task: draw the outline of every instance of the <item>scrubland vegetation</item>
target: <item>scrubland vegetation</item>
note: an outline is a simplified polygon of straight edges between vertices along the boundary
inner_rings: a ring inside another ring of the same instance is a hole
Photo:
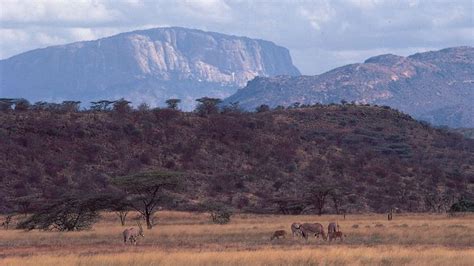
[[[157,223],[153,230],[145,230],[145,237],[139,239],[137,245],[124,245],[121,233],[124,229],[134,225],[135,221],[129,220],[126,227],[121,226],[118,218],[113,213],[103,213],[100,222],[88,231],[62,233],[56,232],[9,230],[1,231],[0,248],[0,259],[3,265],[156,265],[347,265],[471,265],[474,258],[474,216],[469,215],[450,217],[444,214],[395,214],[393,221],[387,221],[385,215],[368,214],[364,215],[347,215],[345,221],[341,215],[325,215],[321,216],[307,215],[265,215],[243,214],[235,215],[230,223],[225,225],[217,225],[210,222],[209,214],[160,211],[155,218]],[[297,237],[293,238],[290,233],[287,238],[270,241],[270,237],[273,231],[283,229],[290,232],[290,224],[294,222],[320,222],[326,227],[331,221],[338,221],[342,231],[347,235],[343,242],[338,241],[328,242],[321,239],[311,238],[307,241]],[[137,213],[131,213],[130,217],[135,217]]]
[[[243,112],[235,105],[217,109],[217,99],[201,99],[201,104],[194,113],[177,111],[176,101],[169,102],[170,108],[150,109],[146,105],[133,110],[126,101],[115,103],[114,108],[106,108],[108,103],[97,102],[91,110],[80,111],[76,101],[48,107],[41,104],[0,111],[0,197],[8,200],[0,202],[0,212],[30,213],[45,202],[60,200],[66,195],[101,194],[115,191],[112,180],[117,177],[157,171],[181,172],[185,176],[184,189],[180,191],[177,199],[159,203],[164,207],[182,210],[199,210],[202,203],[211,199],[243,212],[299,214],[324,213],[385,212],[394,207],[406,212],[445,212],[460,198],[473,199],[474,183],[474,142],[459,135],[418,122],[407,115],[386,107],[349,104],[335,105],[294,106],[272,110],[263,106],[253,113]]]

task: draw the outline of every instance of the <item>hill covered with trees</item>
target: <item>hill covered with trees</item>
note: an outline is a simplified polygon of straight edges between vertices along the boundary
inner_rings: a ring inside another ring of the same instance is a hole
[[[4,213],[13,210],[27,212],[43,202],[77,193],[98,194],[114,191],[113,178],[155,171],[170,171],[183,173],[186,177],[178,198],[162,203],[165,208],[196,210],[201,204],[210,200],[228,205],[240,211],[268,213],[384,212],[391,208],[398,208],[403,211],[445,211],[461,197],[473,199],[474,193],[474,141],[415,120],[409,116],[387,107],[348,104],[338,105],[319,105],[300,107],[270,109],[263,105],[254,113],[242,112],[235,106],[227,107],[218,112],[203,101],[198,112],[182,112],[172,108],[162,109],[149,109],[145,105],[133,111],[125,102],[111,110],[105,108],[79,112],[76,108],[29,108],[4,109],[0,114],[0,209]]]

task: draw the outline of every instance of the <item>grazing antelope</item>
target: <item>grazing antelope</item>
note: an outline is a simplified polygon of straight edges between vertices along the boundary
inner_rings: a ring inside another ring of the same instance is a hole
[[[284,230],[278,230],[274,232],[270,239],[271,240],[276,239],[274,238],[279,239],[280,237],[285,238],[286,238],[286,236],[287,232]]]
[[[319,235],[322,235],[322,239],[327,240],[327,237],[324,230],[323,226],[319,223],[305,223],[301,225],[301,229],[302,235],[305,239],[308,239],[308,236],[312,235],[318,238],[319,238]]]
[[[328,235],[337,231],[340,231],[340,228],[337,222],[331,222],[328,226]]]
[[[301,225],[300,223],[292,223],[290,229],[291,227],[292,235],[293,237],[298,236],[302,236]]]
[[[139,237],[144,237],[144,234],[143,229],[141,225],[142,224],[138,222],[137,224],[139,227],[139,229],[138,229],[134,227],[126,229],[123,232],[124,242],[126,245],[127,241],[131,244],[135,244],[136,245],[138,236]]]
[[[329,236],[330,242],[333,238],[334,239],[340,238],[341,242],[344,240],[342,239],[346,237],[345,233],[344,235],[341,231],[337,231],[335,232],[334,232],[330,235]]]

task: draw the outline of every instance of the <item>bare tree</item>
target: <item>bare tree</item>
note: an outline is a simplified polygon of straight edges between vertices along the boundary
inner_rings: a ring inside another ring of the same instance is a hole
[[[125,226],[127,216],[129,213],[131,207],[128,201],[126,200],[124,195],[119,194],[119,195],[111,197],[111,205],[109,209],[109,210],[114,212],[117,216],[119,219],[122,226]]]
[[[115,211],[115,213],[119,218],[122,226],[125,226],[126,218],[129,212],[128,210],[118,210],[120,211]]]
[[[439,213],[448,211],[450,207],[455,201],[455,194],[450,192],[451,191],[427,191],[424,196],[425,204],[428,209]]]
[[[15,215],[12,214],[8,215],[5,217],[5,221],[3,223],[2,221],[2,225],[6,231],[7,230],[9,229],[10,222],[11,224],[12,219],[14,216]]]
[[[330,194],[331,199],[333,203],[336,214],[338,214],[342,213],[342,211],[341,207],[344,203],[344,196],[343,192],[339,189],[335,188],[337,189],[332,190],[332,191]]]

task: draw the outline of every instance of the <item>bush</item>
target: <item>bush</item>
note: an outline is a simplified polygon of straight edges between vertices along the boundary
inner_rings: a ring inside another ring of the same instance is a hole
[[[450,209],[450,212],[474,212],[474,202],[467,199],[462,198],[457,202],[452,205]]]
[[[268,105],[264,104],[261,105],[256,108],[256,112],[260,113],[265,112],[266,112],[270,111],[270,107]]]
[[[18,111],[25,111],[29,109],[30,107],[30,103],[25,99],[18,99],[15,103],[15,110]]]
[[[219,210],[213,211],[211,213],[211,218],[213,223],[218,224],[226,224],[230,222],[231,215],[232,215],[231,211],[226,209],[221,209],[223,210]]]
[[[232,215],[232,211],[226,206],[222,204],[218,203],[208,202],[208,203],[204,205],[208,206],[206,207],[210,213],[211,221],[215,224],[225,224],[229,223]]]

